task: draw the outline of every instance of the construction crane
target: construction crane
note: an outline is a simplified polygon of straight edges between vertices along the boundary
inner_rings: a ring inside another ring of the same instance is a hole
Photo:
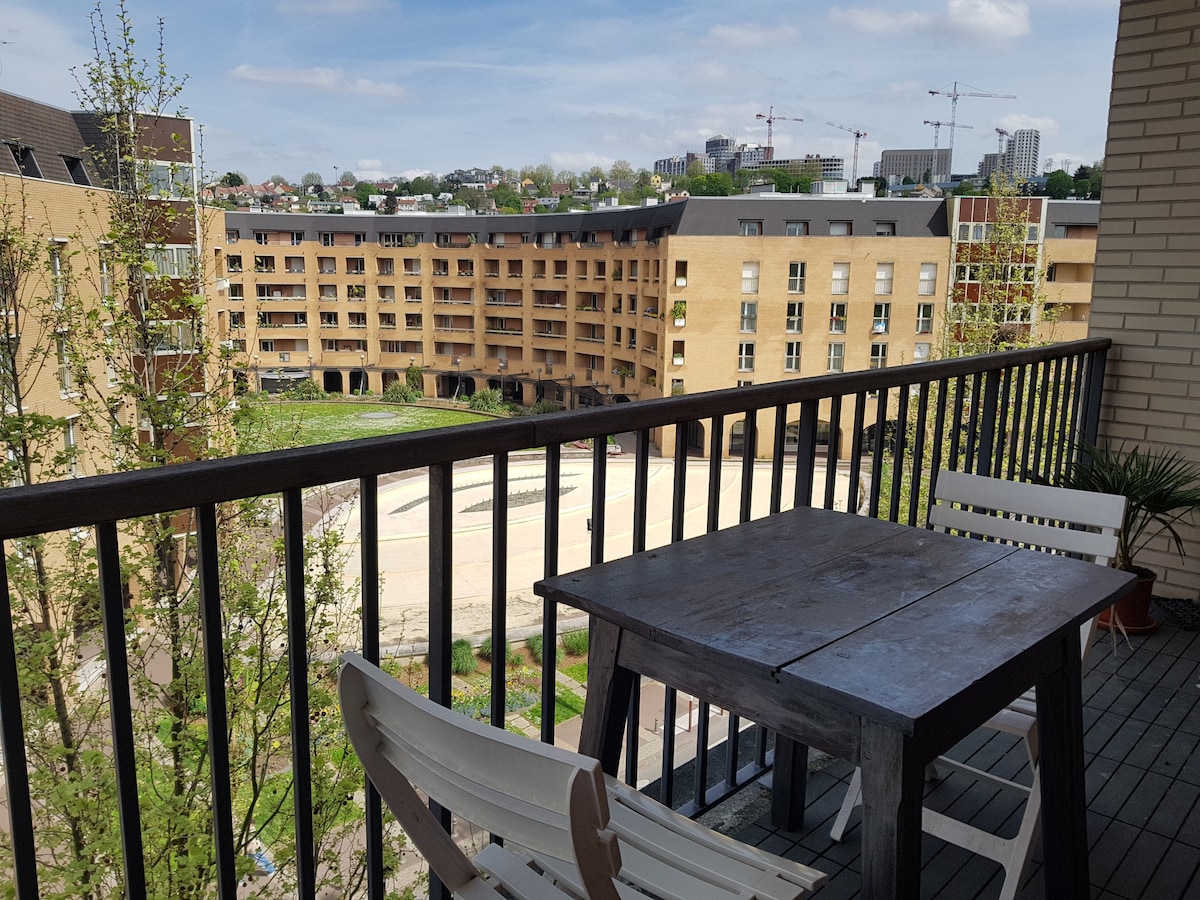
[[[801,122],[805,121],[802,118],[782,116],[776,116],[773,111],[773,105],[771,105],[767,114],[757,113],[755,118],[759,120],[765,120],[768,128],[766,150],[766,159],[769,160],[773,159],[773,125],[776,120],[783,120]]]
[[[937,177],[940,173],[936,172],[938,143],[940,128],[944,126],[954,129],[966,129],[971,130],[974,126],[966,125],[962,125],[946,122],[934,120],[924,120],[923,124],[933,126],[934,132],[933,160],[930,169],[930,180],[936,184],[941,180]]]
[[[1011,133],[998,127],[994,129],[997,136],[998,142],[998,148],[996,168],[997,173],[1002,174],[1005,154],[1005,139],[1014,137]]]
[[[826,124],[853,134],[855,139],[854,146],[852,174],[851,184],[857,184],[857,170],[859,150],[859,143],[861,138],[867,136],[867,132],[854,128],[849,127],[832,122],[827,122]]]
[[[952,112],[949,124],[951,129],[948,151],[948,164],[951,176],[953,171],[953,157],[954,131],[956,124],[957,104],[959,97],[971,97],[1001,99],[1017,99],[1015,95],[1001,94],[979,91],[964,92],[959,90],[959,82],[955,81],[951,91],[937,90],[928,90],[929,95],[939,95],[950,96],[952,103]]]

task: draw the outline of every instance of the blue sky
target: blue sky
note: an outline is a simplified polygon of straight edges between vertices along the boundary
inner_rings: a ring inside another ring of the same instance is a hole
[[[308,170],[333,178],[334,168],[368,178],[498,164],[507,167],[541,164],[579,171],[621,159],[650,169],[655,159],[702,149],[705,138],[718,132],[765,145],[766,125],[755,116],[774,109],[776,158],[814,153],[852,158],[854,138],[827,121],[868,132],[859,145],[859,174],[869,174],[882,149],[932,148],[934,131],[923,120],[951,120],[951,100],[928,90],[1012,93],[1018,100],[960,98],[955,139],[954,171],[973,171],[982,155],[997,150],[996,129],[1039,128],[1042,158],[1077,166],[1102,157],[1119,0],[870,0],[829,3],[806,0],[759,0],[751,5],[692,0],[651,3],[628,0],[577,0],[571,3],[408,0],[128,0],[139,47],[153,53],[157,18],[163,18],[168,66],[188,79],[180,102],[203,129],[204,168],[215,174],[237,169],[256,182],[278,173],[296,181]],[[0,89],[67,108],[78,108],[71,69],[91,60],[90,0],[5,0],[0,38]],[[116,0],[101,0],[112,25]],[[942,127],[938,146],[947,147],[950,129]]]

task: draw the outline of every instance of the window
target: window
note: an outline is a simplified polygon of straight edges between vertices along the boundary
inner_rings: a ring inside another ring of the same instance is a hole
[[[754,372],[754,364],[755,346],[754,342],[739,342],[738,361],[738,372]]]
[[[801,341],[789,341],[785,343],[785,349],[784,370],[787,372],[800,372],[801,348]]]
[[[1035,224],[1030,224],[1027,228],[1027,242],[1031,243],[1035,243],[1038,241],[1039,233],[1039,227]]]
[[[305,261],[304,257],[296,256],[285,257],[285,271],[292,274],[303,274],[305,271]]]
[[[916,333],[921,334],[928,334],[932,333],[933,319],[933,303],[918,303],[917,308]]]
[[[932,296],[935,292],[937,273],[937,263],[922,263],[920,269],[919,287],[918,291],[919,295]]]
[[[151,194],[166,197],[180,197],[185,196],[192,190],[193,178],[193,166],[171,162],[150,162],[147,171],[147,179]]]
[[[785,236],[805,236],[809,234],[809,223],[806,221],[789,221],[785,223]]]
[[[876,236],[895,236],[896,232],[895,222],[875,222],[875,232]]]
[[[969,223],[960,223],[958,227],[958,234],[957,241],[965,241],[969,240]]]
[[[349,326],[352,328],[363,328],[367,327],[367,314],[359,312],[351,312],[348,314]]]
[[[366,237],[365,233],[355,233],[353,236],[353,242],[354,246],[359,246],[365,243]]]
[[[738,379],[736,383],[736,387],[745,387],[752,386],[754,383],[752,379]]]
[[[147,248],[147,259],[154,264],[157,272],[161,276],[172,278],[184,278],[195,274],[195,250],[189,245],[164,245]],[[274,257],[267,257],[271,262],[273,272]]]
[[[256,231],[254,233],[256,243],[260,245],[267,245],[269,242],[268,236],[266,232]]]
[[[849,294],[850,262],[837,262],[833,264],[831,286],[831,293],[836,294]]]
[[[930,357],[931,344],[926,342],[919,342],[914,344],[913,359],[914,362],[920,362],[927,361]]]
[[[829,234],[832,236],[851,236],[853,233],[853,223],[850,221],[830,221],[829,226]]]
[[[880,369],[887,367],[887,349],[888,345],[885,343],[871,343],[870,369]]]
[[[785,328],[786,333],[801,333],[803,329],[803,302],[797,301],[788,301],[787,306]]]
[[[381,342],[381,351],[387,353],[398,353],[402,352],[402,341],[386,340]]]
[[[319,235],[319,239],[322,246],[334,246],[334,234],[329,232],[321,232]]]
[[[739,223],[739,234],[743,236],[761,236],[762,232],[762,224],[761,220],[741,220]]]
[[[65,335],[61,335],[56,338],[56,356],[61,395],[66,396],[73,391],[73,381],[70,362]]]
[[[833,302],[830,306],[830,333],[842,334],[846,333],[847,312],[847,304],[843,302]]]
[[[806,263],[794,261],[789,263],[788,293],[805,293],[806,267]]]
[[[291,245],[296,246],[302,244],[306,233],[302,231],[293,231],[291,234]]]
[[[54,292],[54,299],[53,303],[54,309],[62,310],[65,300],[65,288],[62,253],[63,244],[56,241],[49,248],[52,287]]]
[[[321,312],[320,317],[320,323],[321,327],[338,327],[338,312]]]
[[[838,342],[832,342],[828,344],[827,372],[844,372],[844,343]]]
[[[62,159],[72,179],[73,183],[84,186],[90,186],[90,181],[83,163],[81,159],[74,157],[63,155]]]
[[[242,311],[232,311],[229,315],[229,324],[231,328],[243,328],[245,325],[245,313]]]
[[[275,341],[272,339],[264,339],[259,341],[259,348],[261,352],[275,352]]]
[[[381,276],[390,276],[394,275],[394,260],[391,258],[377,258],[377,274]]]
[[[23,177],[39,179],[43,177],[32,148],[11,142],[8,146],[12,154],[14,161]]]
[[[757,317],[757,302],[742,302],[740,314],[740,331],[745,332],[752,333],[756,331]]]
[[[347,298],[353,300],[363,300],[366,296],[365,284],[347,285]]]
[[[336,262],[334,258],[330,257],[318,257],[318,272],[321,274],[336,274]]]
[[[884,302],[874,303],[872,331],[875,334],[888,334],[890,327],[890,303]]]
[[[262,273],[275,273],[275,260],[274,256],[255,256],[254,261],[255,272]]]
[[[151,323],[151,328],[149,336],[153,344],[152,350],[156,353],[175,353],[194,350],[196,346],[194,323],[189,320],[166,320]],[[294,314],[300,319],[296,324],[304,324],[303,318],[306,314],[302,312]]]
[[[70,478],[78,475],[76,445],[77,440],[75,422],[75,418],[67,418],[63,427],[63,438],[64,454],[66,458],[67,474]]]
[[[888,295],[892,294],[894,265],[893,263],[877,263],[875,290],[875,295]]]
[[[743,262],[742,283],[742,293],[747,294],[756,294],[759,290],[759,264],[756,260]]]
[[[226,243],[233,244],[238,242],[240,238],[240,233],[238,229],[227,229],[226,234]]]
[[[229,289],[229,297],[230,301],[240,301],[244,300],[244,286],[241,284],[230,284]]]
[[[346,274],[351,275],[361,275],[365,274],[365,259],[361,258],[347,258],[346,263]]]
[[[242,259],[241,255],[231,255],[226,257],[226,268],[227,274],[241,273],[243,269]]]

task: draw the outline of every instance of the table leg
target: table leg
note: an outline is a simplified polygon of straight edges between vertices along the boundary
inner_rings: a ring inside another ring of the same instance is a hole
[[[1090,897],[1085,782],[1083,766],[1083,738],[1079,633],[1072,628],[1063,645],[1063,665],[1037,684],[1037,712],[1040,746],[1040,773],[1046,896],[1068,900],[1085,900]]]
[[[806,802],[808,746],[778,733],[775,740],[772,780],[772,823],[775,828],[796,832],[802,828]]]
[[[862,726],[861,759],[863,806],[862,819],[862,896],[865,900],[916,898],[920,896],[921,830],[924,764],[909,752],[904,735],[865,720]]]
[[[579,752],[600,760],[604,773],[617,776],[627,716],[636,675],[620,666],[618,661],[621,633],[620,627],[592,616],[588,668],[588,686],[580,739]]]

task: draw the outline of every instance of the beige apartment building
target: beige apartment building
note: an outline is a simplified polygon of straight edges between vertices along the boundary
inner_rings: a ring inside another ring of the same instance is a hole
[[[248,386],[274,391],[309,377],[331,392],[381,392],[411,364],[424,369],[426,394],[463,397],[483,388],[501,389],[508,400],[529,405],[541,397],[570,408],[918,362],[940,355],[945,311],[971,269],[953,264],[964,246],[989,236],[986,207],[968,197],[937,200],[767,194],[687,200],[640,208],[502,217],[443,214],[360,216],[242,212],[225,214],[225,244],[215,249],[224,301],[216,304],[221,337],[243,355]],[[1098,204],[1030,198],[1028,254],[1047,270],[1046,304],[1059,306],[1053,324],[1036,315],[1027,325],[1049,340],[1085,337]],[[741,423],[730,423],[724,447],[739,450]],[[708,449],[703,435],[691,434],[687,440],[698,452]]]

